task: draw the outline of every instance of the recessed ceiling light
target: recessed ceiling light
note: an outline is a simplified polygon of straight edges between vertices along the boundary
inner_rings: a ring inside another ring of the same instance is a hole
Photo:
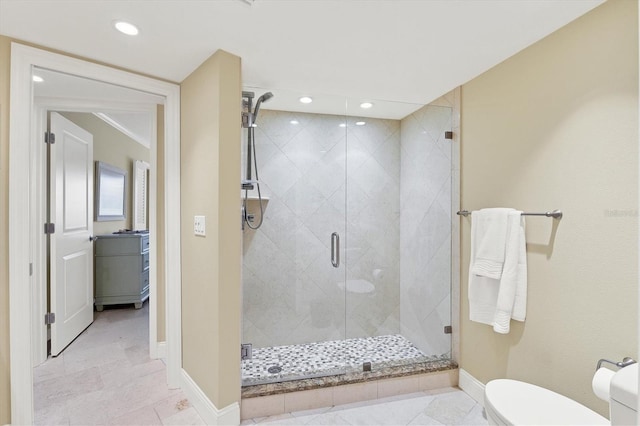
[[[296,120],[292,120],[291,119],[290,124],[295,125],[299,124],[300,123]]]
[[[36,82],[42,82],[45,80],[41,77],[36,75],[33,75],[32,78],[33,81]]]
[[[368,109],[372,107],[373,105],[373,103],[369,102],[364,102],[360,104],[360,107],[364,109]]]
[[[134,25],[128,22],[124,21],[114,21],[113,24],[115,28],[119,31],[124,34],[134,36],[132,35],[137,35],[139,32],[138,28]]]
[[[359,121],[355,123],[358,126],[363,126],[367,123],[363,121]]]
[[[347,126],[346,123],[341,123],[340,122],[339,127],[341,127],[343,128]]]
[[[308,104],[312,102],[314,100],[310,97],[306,96],[299,98],[299,100],[301,103]]]

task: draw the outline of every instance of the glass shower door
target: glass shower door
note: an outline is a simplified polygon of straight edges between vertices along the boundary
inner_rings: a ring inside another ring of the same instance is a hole
[[[257,230],[245,225],[243,232],[243,344],[251,344],[251,356],[243,361],[243,385],[276,382],[344,373],[345,367],[342,343],[345,338],[345,274],[344,259],[346,211],[346,132],[344,115],[305,112],[303,104],[294,111],[280,109],[286,100],[298,99],[301,95],[272,89],[274,97],[261,107],[254,128],[256,161],[258,169],[257,178],[260,184],[264,221]],[[246,192],[247,214],[254,216],[254,224],[259,222],[260,203],[256,189]],[[243,166],[245,171],[248,151],[245,138]],[[258,88],[248,88],[258,96],[267,90]],[[328,99],[336,105],[344,104],[343,99]]]

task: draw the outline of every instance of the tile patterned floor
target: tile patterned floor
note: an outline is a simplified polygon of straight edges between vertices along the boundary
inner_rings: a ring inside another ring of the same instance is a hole
[[[373,366],[396,365],[440,359],[438,356],[427,356],[402,335],[387,335],[382,336],[341,340],[295,345],[260,348],[254,349],[252,359],[242,361],[242,375],[243,385],[251,385],[339,374],[346,372],[362,371],[363,362],[371,362]],[[282,371],[269,372],[269,367],[280,366]]]
[[[94,424],[125,425],[193,425],[204,424],[181,390],[168,390],[166,383],[166,369],[162,361],[149,359],[148,336],[148,302],[141,309],[136,311],[132,306],[119,309],[107,309],[95,313],[94,323],[86,330],[57,358],[52,358],[34,369],[34,389],[35,425],[89,425]]]
[[[142,309],[108,309],[96,314],[94,323],[84,332],[59,357],[51,359],[34,369],[35,425],[204,425],[203,421],[181,391],[167,389],[165,365],[161,361],[148,358],[148,304]],[[343,405],[308,411],[289,413],[279,416],[246,420],[243,425],[262,423],[277,425],[472,425],[487,425],[480,406],[460,389],[443,389],[365,402]]]
[[[422,425],[488,425],[487,421],[484,416],[482,407],[464,392],[456,388],[448,388],[435,391],[423,392],[393,397],[372,401],[349,404],[320,409],[289,413],[283,415],[245,420],[240,425],[268,424],[273,425]]]

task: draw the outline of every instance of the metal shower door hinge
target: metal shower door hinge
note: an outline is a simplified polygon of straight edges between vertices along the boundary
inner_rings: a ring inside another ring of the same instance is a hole
[[[252,357],[252,345],[253,344],[250,343],[246,344],[241,344],[241,360],[251,359]]]
[[[45,316],[45,324],[47,325],[54,324],[55,322],[55,313],[46,313]]]
[[[444,329],[444,334],[452,334],[452,326],[445,326]]]

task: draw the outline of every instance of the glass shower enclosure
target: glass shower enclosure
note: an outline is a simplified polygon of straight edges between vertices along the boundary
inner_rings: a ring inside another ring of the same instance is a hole
[[[452,107],[369,101],[374,105],[366,110],[360,106],[363,100],[318,95],[314,108],[297,103],[299,94],[286,91],[246,88],[257,96],[270,90],[275,96],[261,107],[252,129],[255,143],[251,147],[243,140],[243,171],[255,153],[260,195],[255,188],[242,190],[245,209],[243,235],[243,343],[247,345],[242,364],[243,386],[366,371],[451,357],[451,337],[443,331],[451,316],[451,144],[444,134],[451,129]],[[264,216],[259,228],[261,210]]]

